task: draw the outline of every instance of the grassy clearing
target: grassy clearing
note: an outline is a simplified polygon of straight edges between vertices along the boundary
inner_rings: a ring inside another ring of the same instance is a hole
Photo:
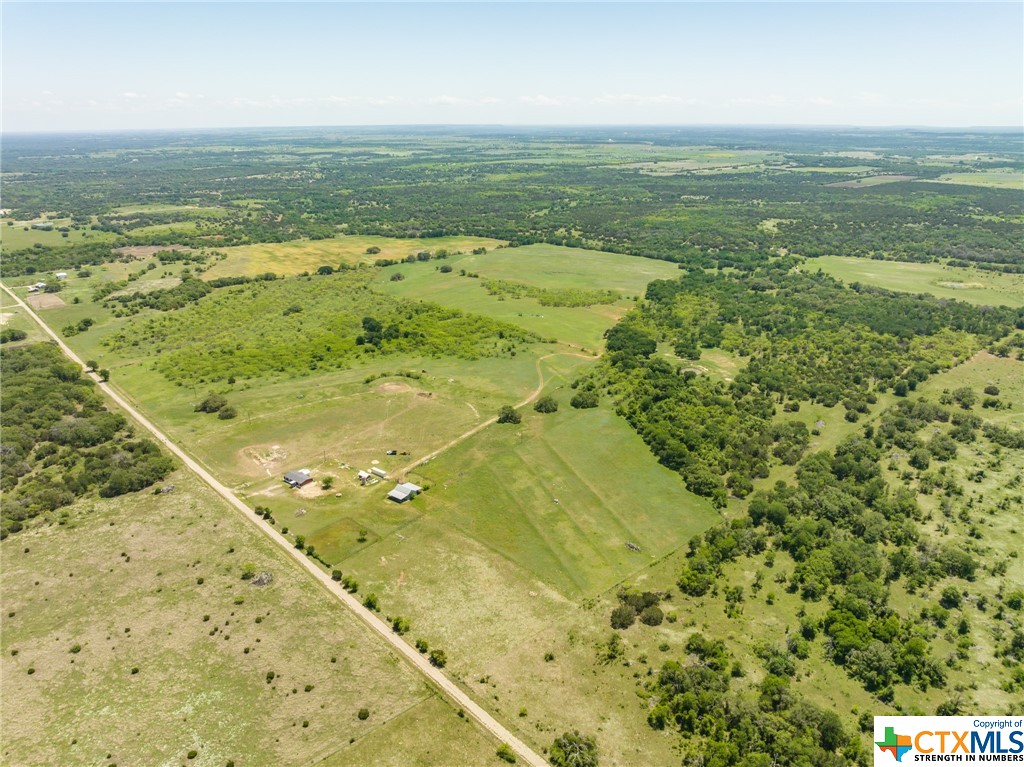
[[[201,764],[222,765],[229,759],[248,765],[310,764],[349,746],[349,739],[390,754],[386,723],[397,716],[414,719],[412,737],[426,729],[450,739],[481,763],[490,755],[485,736],[474,732],[424,687],[421,679],[221,501],[189,475],[177,473],[172,494],[134,496],[100,503],[82,502],[66,511],[62,525],[40,525],[3,542],[5,618],[2,629],[4,698],[18,701],[18,726],[5,728],[3,762],[13,764],[131,764],[184,763],[188,750],[198,750]],[[246,562],[274,575],[271,585],[258,587],[239,579]],[[356,716],[360,707],[370,708],[371,716],[363,722]],[[441,756],[423,763],[446,764]]]
[[[52,220],[55,228],[49,231],[32,229],[31,222],[26,221],[4,222],[0,225],[0,247],[4,250],[17,250],[31,247],[38,244],[54,247],[58,247],[87,242],[98,242],[115,239],[115,235],[111,233],[95,231],[85,229],[69,230],[67,238],[56,227],[70,225],[70,219]]]
[[[391,294],[430,301],[510,322],[548,338],[552,337],[576,347],[592,350],[599,348],[604,334],[633,304],[631,297],[643,294],[647,284],[654,279],[670,279],[679,276],[677,265],[668,262],[566,247],[539,244],[491,251],[483,255],[470,255],[451,258],[445,262],[453,268],[452,273],[441,273],[437,262],[398,265],[384,269],[375,282],[377,288]],[[534,298],[507,298],[489,295],[479,280],[458,275],[461,270],[478,274],[483,278],[511,280],[542,289],[614,290],[622,295],[622,299],[612,304],[577,307],[543,306]],[[394,272],[400,272],[406,279],[391,282]]]
[[[914,180],[917,177],[906,175],[877,175],[841,182],[826,185],[831,187],[850,188],[856,188],[871,187],[880,185],[890,183]]]
[[[1001,170],[982,171],[969,173],[952,173],[944,175],[933,181],[943,183],[1009,189],[1024,190],[1024,173],[1017,170],[1007,169]]]
[[[808,261],[804,269],[818,269],[846,282],[860,282],[892,290],[916,293],[927,293],[942,298],[955,299],[978,305],[1003,305],[1013,307],[1024,306],[1024,276],[984,271],[979,269],[955,267],[932,263],[909,263],[836,256],[823,256]]]
[[[691,148],[679,147],[665,153],[664,159],[659,159],[621,164],[615,167],[634,168],[651,175],[669,175],[696,170],[740,168],[747,166],[757,166],[779,161],[783,158],[780,154],[758,150],[730,150],[695,147]]]
[[[160,203],[142,203],[118,207],[111,210],[109,215],[114,216],[118,215],[168,213],[179,212],[189,215],[201,215],[205,217],[217,217],[226,215],[227,211],[222,208],[210,207],[203,207],[192,205],[179,205]]]
[[[426,767],[434,765],[469,765],[502,764],[495,756],[497,743],[474,725],[468,717],[459,718],[446,702],[438,698],[429,698],[390,720],[380,724],[378,728],[324,759],[318,767]]]
[[[226,276],[253,275],[269,272],[290,275],[313,272],[321,266],[371,264],[378,259],[393,259],[400,260],[424,250],[432,252],[442,249],[453,251],[468,251],[480,247],[491,249],[502,243],[498,240],[472,237],[447,237],[423,239],[407,239],[362,235],[351,235],[322,240],[304,240],[282,243],[267,243],[224,248],[227,258],[214,264],[204,275],[208,279]],[[366,254],[367,249],[372,247],[381,248],[378,254]]]

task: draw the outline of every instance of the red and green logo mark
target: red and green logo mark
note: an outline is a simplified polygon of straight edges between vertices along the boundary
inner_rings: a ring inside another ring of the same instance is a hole
[[[885,736],[883,740],[875,743],[881,752],[890,752],[898,762],[902,761],[902,757],[908,752],[912,750],[912,741],[910,735],[897,735],[892,727],[885,727]]]

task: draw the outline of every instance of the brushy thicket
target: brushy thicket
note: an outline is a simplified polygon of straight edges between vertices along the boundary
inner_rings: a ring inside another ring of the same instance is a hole
[[[389,297],[370,289],[371,274],[353,271],[327,275],[254,283],[222,289],[173,313],[134,321],[106,342],[113,351],[157,356],[157,369],[173,383],[212,382],[233,376],[242,379],[277,374],[295,375],[318,369],[341,369],[361,358],[383,354],[409,353],[431,357],[448,356],[470,359],[492,356],[513,356],[519,347],[541,340],[538,336],[513,325],[427,303]]]
[[[599,290],[579,288],[542,288],[514,281],[499,279],[484,279],[481,284],[491,295],[501,298],[534,298],[543,306],[564,307],[571,308],[613,303],[620,299],[621,295],[612,290]]]
[[[77,366],[65,359],[54,345],[37,344],[5,351],[0,362],[3,377],[2,410],[4,414],[3,446],[0,450],[4,498],[0,537],[21,530],[23,521],[67,505],[96,489],[101,497],[111,497],[143,489],[162,479],[173,469],[173,464],[149,439],[136,440],[124,417],[108,411],[93,383],[82,377]]]

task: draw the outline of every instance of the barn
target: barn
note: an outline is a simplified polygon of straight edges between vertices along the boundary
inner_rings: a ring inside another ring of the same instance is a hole
[[[413,498],[424,489],[412,483],[400,483],[388,494],[387,498],[398,503],[402,503]]]

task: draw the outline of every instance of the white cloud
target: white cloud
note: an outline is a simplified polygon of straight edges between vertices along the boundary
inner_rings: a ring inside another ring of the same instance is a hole
[[[523,103],[538,106],[561,106],[564,102],[560,99],[547,96],[542,94],[527,96],[521,96],[519,100]]]
[[[428,103],[442,105],[457,105],[466,103],[466,99],[461,97],[446,95],[438,95],[440,96],[435,96],[428,99]]]

